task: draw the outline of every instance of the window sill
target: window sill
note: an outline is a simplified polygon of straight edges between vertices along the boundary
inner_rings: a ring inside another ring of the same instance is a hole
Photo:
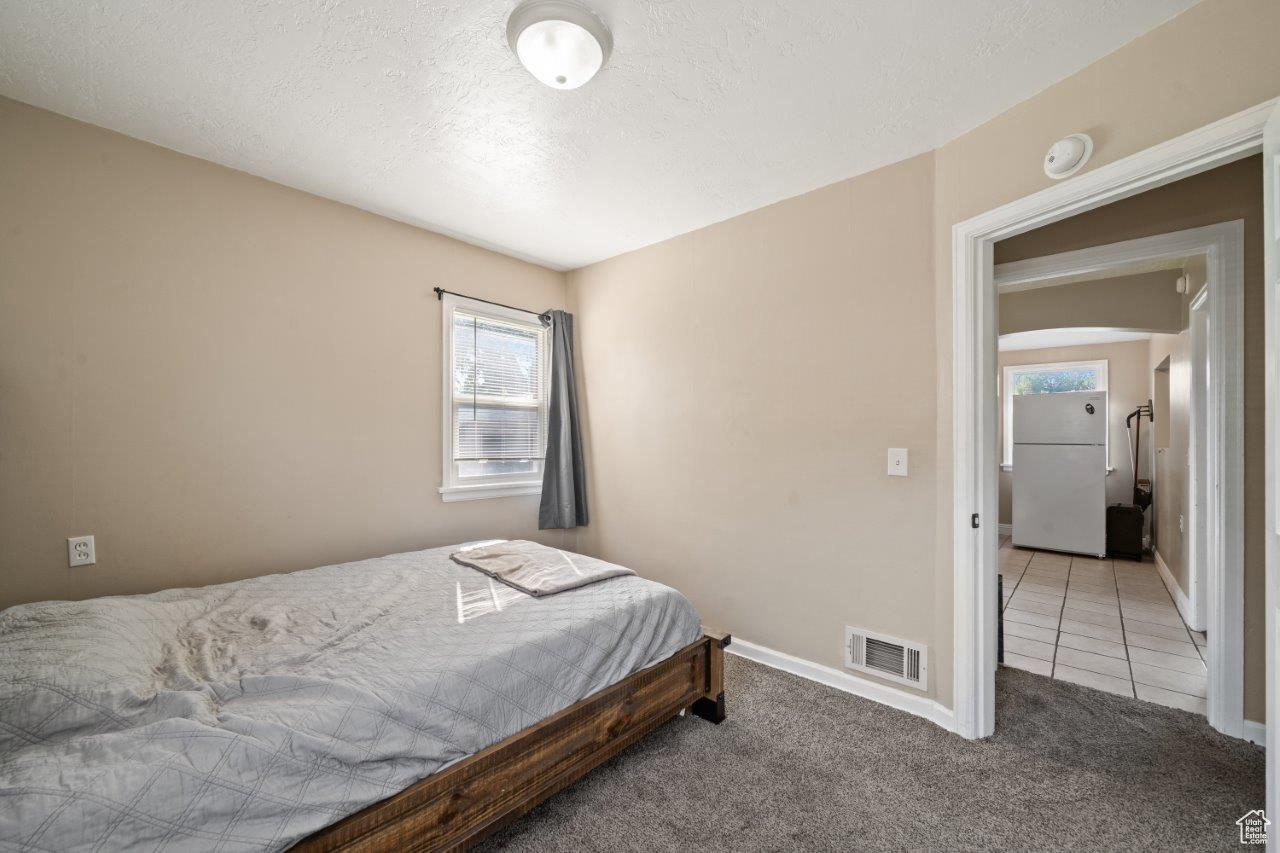
[[[515,496],[540,495],[542,487],[541,482],[535,483],[499,483],[440,487],[438,490],[443,502],[451,502]]]
[[[1002,463],[1000,467],[1002,472],[1012,472],[1013,468],[1012,463]],[[1105,472],[1109,475],[1115,472],[1115,467],[1108,465]]]

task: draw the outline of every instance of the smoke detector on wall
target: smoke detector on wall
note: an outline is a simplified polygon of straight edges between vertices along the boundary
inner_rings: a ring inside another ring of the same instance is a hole
[[[1088,134],[1076,133],[1054,143],[1044,157],[1044,172],[1050,178],[1058,180],[1071,176],[1080,170],[1088,161],[1093,151],[1093,141]]]

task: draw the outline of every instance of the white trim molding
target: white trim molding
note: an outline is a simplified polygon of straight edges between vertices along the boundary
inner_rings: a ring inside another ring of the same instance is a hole
[[[1140,261],[1181,259],[1204,251],[1206,247],[1204,229],[1198,228],[1156,235],[997,265],[994,269],[994,281],[1000,293],[1028,289],[1033,285],[1070,275],[1103,274],[1118,267],[1127,267]]]
[[[1262,238],[1265,251],[1263,308],[1266,312],[1266,371],[1266,464],[1262,474],[1266,490],[1265,513],[1267,520],[1266,545],[1266,612],[1267,720],[1266,724],[1267,752],[1267,810],[1273,821],[1280,813],[1280,701],[1277,697],[1280,693],[1280,476],[1276,475],[1277,455],[1280,451],[1280,418],[1277,414],[1277,403],[1280,399],[1280,321],[1276,314],[1280,307],[1280,251],[1280,108],[1275,108],[1262,135]],[[1280,848],[1272,839],[1271,849]]]
[[[1177,582],[1167,564],[1158,551],[1153,551],[1156,567],[1161,579],[1174,602],[1183,620],[1188,626],[1192,625],[1192,610],[1191,601]]]
[[[1207,627],[1208,571],[1210,538],[1208,513],[1209,505],[1208,472],[1210,465],[1208,450],[1210,364],[1209,346],[1212,333],[1210,320],[1211,310],[1209,287],[1203,287],[1191,300],[1189,308],[1190,392],[1187,499],[1190,524],[1186,543],[1189,583],[1188,597],[1192,619],[1186,621],[1193,630],[1205,631]]]
[[[540,495],[542,488],[541,483],[535,484],[489,484],[440,487],[438,491],[443,502],[452,502],[527,495]]]
[[[1277,455],[1280,451],[1280,418],[1276,415],[1280,396],[1280,347],[1277,342],[1280,331],[1277,314],[1280,309],[1280,208],[1280,106],[1273,113],[1265,129],[1263,138],[1264,218],[1265,263],[1264,267],[1265,353],[1265,507],[1266,615],[1265,619],[1267,720],[1266,727],[1266,808],[1273,818],[1280,814],[1280,700],[1276,699],[1280,691],[1280,479],[1277,475]]]
[[[726,651],[755,662],[921,717],[949,731],[954,731],[954,718],[950,710],[928,696],[879,683],[850,673],[743,640],[735,635]]]
[[[995,728],[996,611],[995,584],[998,527],[996,523],[975,524],[980,518],[995,521],[999,459],[995,427],[999,402],[996,395],[997,291],[994,280],[993,243],[1260,152],[1263,128],[1277,100],[1272,100],[1148,149],[1100,167],[960,223],[952,227],[952,394],[953,446],[952,541],[954,565],[954,715],[957,733],[970,739],[990,736]],[[1215,719],[1214,698],[1224,701],[1223,712],[1242,705],[1242,690],[1223,697],[1222,671],[1215,673],[1210,664],[1210,723],[1238,737],[1243,717]],[[1241,621],[1209,645],[1225,651],[1226,645],[1242,646]],[[1239,443],[1220,442],[1227,462],[1239,452]],[[1240,366],[1238,361],[1220,376],[1227,384]],[[1235,502],[1234,487],[1223,487],[1223,502]],[[1232,525],[1240,524],[1239,512],[1222,516]],[[1221,425],[1229,432],[1241,427],[1238,420]],[[1219,329],[1233,328],[1230,315]],[[1229,608],[1237,612],[1236,603],[1228,598]]]
[[[538,317],[528,312],[444,291],[440,294],[442,350],[441,399],[441,484],[438,491],[443,502],[467,501],[541,493],[544,461],[537,459],[536,473],[459,477],[454,458],[454,429],[453,418],[455,403],[453,378],[454,313],[459,312],[523,328],[535,327],[541,356],[541,381],[536,405],[538,410],[539,442],[545,455],[550,379],[550,340],[548,331],[539,323],[533,322]]]

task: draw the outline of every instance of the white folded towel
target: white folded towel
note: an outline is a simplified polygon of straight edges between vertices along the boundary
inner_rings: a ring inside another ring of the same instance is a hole
[[[455,562],[478,570],[517,589],[537,597],[549,595],[619,576],[635,574],[630,569],[603,561],[524,540],[512,540],[466,546],[450,555]]]

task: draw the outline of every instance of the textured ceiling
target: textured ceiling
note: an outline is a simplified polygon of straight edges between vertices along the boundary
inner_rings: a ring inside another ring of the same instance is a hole
[[[595,0],[590,4],[613,29],[616,49],[607,67],[582,90],[557,92],[534,81],[509,53],[503,26],[516,0],[31,0],[0,3],[0,94],[279,182],[558,268],[572,268],[624,252],[936,147],[1068,75],[1195,3],[1191,0]]]

